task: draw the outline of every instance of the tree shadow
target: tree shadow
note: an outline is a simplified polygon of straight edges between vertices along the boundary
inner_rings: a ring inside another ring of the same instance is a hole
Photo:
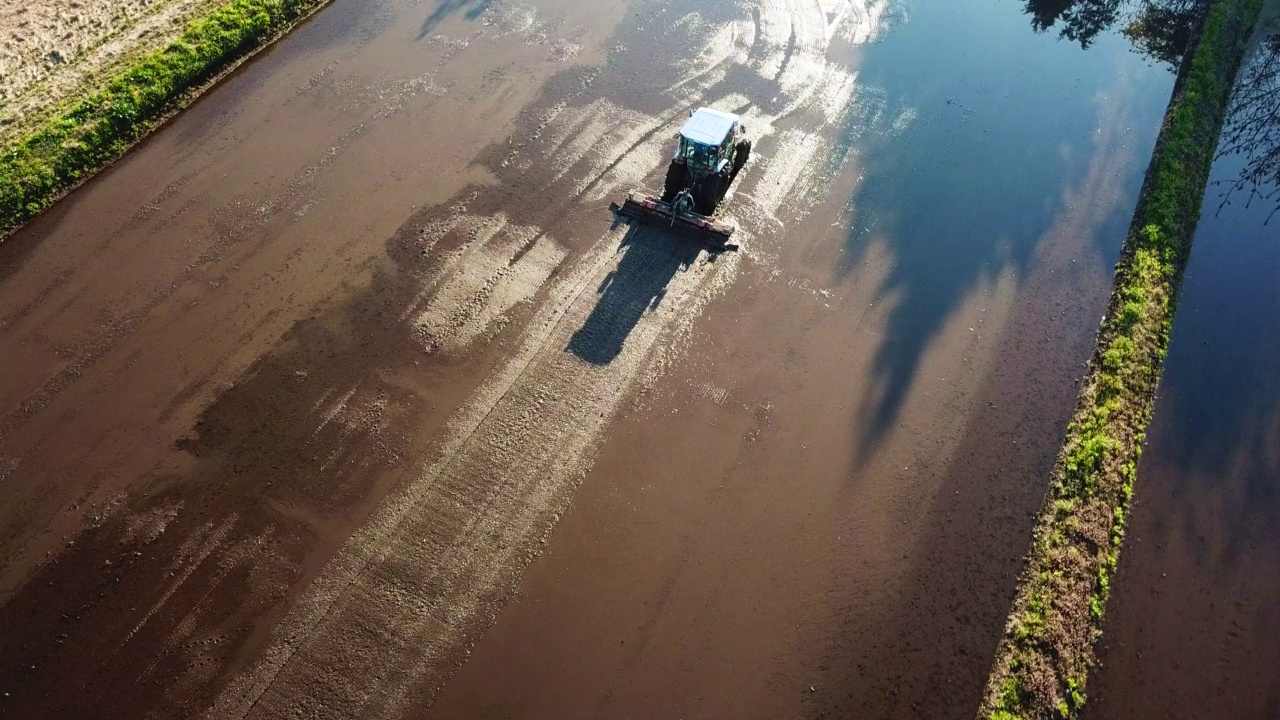
[[[645,315],[656,310],[664,299],[667,287],[676,274],[689,266],[704,248],[699,244],[664,229],[638,224],[630,225],[621,242],[619,250],[623,255],[616,268],[607,275],[597,289],[598,301],[581,327],[570,338],[567,350],[585,362],[595,365],[608,365],[620,354],[627,339]]]
[[[880,90],[880,130],[864,133],[855,150],[862,180],[848,203],[849,229],[840,273],[847,276],[887,252],[890,265],[878,288],[876,304],[888,304],[887,326],[872,363],[873,392],[859,409],[859,458],[894,425],[917,377],[925,353],[964,302],[1005,273],[1025,277],[1040,246],[1076,197],[1093,193],[1093,165],[1132,148],[1133,162],[1107,164],[1117,193],[1096,201],[1104,216],[1083,226],[1078,249],[1082,259],[1101,259],[1100,271],[1118,252],[1145,167],[1145,152],[1153,143],[1173,76],[1160,69],[1130,61],[1118,72],[1116,63],[1127,55],[1129,43],[1114,30],[1097,36],[1087,53],[1068,42],[1025,31],[1025,17],[993,8],[977,13],[941,5],[916,15],[882,42],[867,47],[860,62],[859,84]],[[997,46],[976,47],[973,38],[996,32],[1007,39]]]
[[[493,0],[440,0],[436,7],[424,20],[416,39],[421,40],[430,34],[446,19],[452,15],[465,10],[464,17],[468,20],[475,20],[491,6]]]

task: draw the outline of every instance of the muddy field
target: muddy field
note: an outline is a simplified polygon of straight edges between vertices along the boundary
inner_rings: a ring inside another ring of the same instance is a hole
[[[1109,275],[1172,78],[1110,39],[1088,53],[1029,30],[1018,3],[896,5],[864,0],[442,2],[338,0],[0,248],[0,614],[0,701],[13,717],[707,717],[968,717],[976,706],[1025,545],[1109,283]],[[606,208],[634,186],[655,186],[680,121],[702,104],[742,113],[756,148],[725,208],[743,251],[713,255],[662,230],[619,223]]]

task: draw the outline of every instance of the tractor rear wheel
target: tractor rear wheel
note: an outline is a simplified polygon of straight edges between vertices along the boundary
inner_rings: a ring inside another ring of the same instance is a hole
[[[695,185],[692,192],[695,204],[695,208],[698,213],[707,216],[713,215],[727,187],[720,175],[712,174],[706,176]]]
[[[686,166],[673,159],[669,165],[666,175],[663,192],[661,198],[663,202],[671,202],[675,197],[686,185]]]
[[[736,144],[735,153],[729,180],[731,184],[736,178],[739,172],[746,163],[750,156],[752,145],[750,139],[743,139]]]

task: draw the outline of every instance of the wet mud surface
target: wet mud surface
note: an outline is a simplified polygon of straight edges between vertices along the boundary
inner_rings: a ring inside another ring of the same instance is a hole
[[[0,494],[0,710],[17,717],[963,716],[975,707],[1044,482],[1073,398],[1073,363],[1085,356],[1170,78],[1127,58],[1117,42],[1089,55],[1028,31],[1018,6],[892,5],[872,2],[362,3],[339,1],[241,70],[127,157],[0,247]],[[723,214],[738,226],[742,253],[713,255],[659,229],[615,222],[606,206],[633,186],[655,186],[677,125],[700,104],[742,113],[756,146]],[[1071,110],[1068,123],[1009,124],[1009,113],[1049,98]],[[967,26],[1010,35],[995,57]],[[921,79],[927,61],[952,73]]]

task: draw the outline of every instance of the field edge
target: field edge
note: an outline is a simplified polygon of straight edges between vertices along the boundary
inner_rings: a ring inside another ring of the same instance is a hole
[[[1032,541],[978,711],[979,719],[1076,718],[1085,702],[1085,687],[1122,543],[1147,424],[1151,416],[1181,285],[1217,145],[1237,73],[1261,7],[1261,0],[1212,0],[1175,86],[1116,271],[1110,299],[1035,529]]]
[[[70,100],[24,135],[0,148],[0,242],[72,191],[125,155],[128,151],[247,60],[280,39],[333,0],[231,0],[188,22],[175,40],[159,50],[147,53],[106,79],[99,88],[81,98]]]

